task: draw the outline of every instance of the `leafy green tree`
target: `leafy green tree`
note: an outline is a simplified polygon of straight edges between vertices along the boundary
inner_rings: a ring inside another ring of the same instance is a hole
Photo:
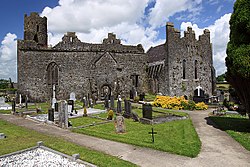
[[[226,73],[222,74],[216,77],[216,81],[219,82],[224,82],[225,80],[225,78],[226,74],[224,74]]]
[[[1,79],[0,80],[0,89],[5,89],[9,87],[9,80]]]
[[[234,10],[231,16],[230,23],[230,40],[227,46],[227,52],[226,63],[227,69],[226,78],[229,83],[234,87],[241,102],[244,106],[248,114],[250,114],[250,0],[237,0],[234,5]]]

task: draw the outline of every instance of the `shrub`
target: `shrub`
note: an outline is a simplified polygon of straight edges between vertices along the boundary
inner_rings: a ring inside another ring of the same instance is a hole
[[[195,104],[195,109],[198,110],[207,110],[208,108],[208,106],[203,102],[198,102],[200,103]]]
[[[113,110],[109,110],[108,113],[107,119],[110,120],[112,120],[114,115],[114,114]]]
[[[84,112],[83,116],[87,116],[87,110],[85,106],[84,108]]]
[[[134,102],[139,102],[139,98],[140,100],[139,96],[135,96],[134,98]]]
[[[152,104],[153,106],[160,107],[168,109],[181,110],[181,109],[188,110],[192,110],[196,109],[199,110],[204,110],[208,108],[208,107],[204,102],[195,104],[195,102],[191,100],[187,100],[183,97],[185,96],[178,97],[174,96],[175,97],[163,96],[156,96],[156,98]]]

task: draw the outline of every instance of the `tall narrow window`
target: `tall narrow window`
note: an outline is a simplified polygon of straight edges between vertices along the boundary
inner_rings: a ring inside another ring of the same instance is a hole
[[[59,70],[58,65],[54,62],[53,62],[49,64],[47,68],[47,81],[48,85],[58,85],[58,80],[59,80],[58,76]]]
[[[186,60],[183,60],[182,64],[183,72],[183,79],[186,79]]]
[[[197,76],[197,60],[195,60],[195,71],[194,69],[195,75],[195,79],[199,78]]]

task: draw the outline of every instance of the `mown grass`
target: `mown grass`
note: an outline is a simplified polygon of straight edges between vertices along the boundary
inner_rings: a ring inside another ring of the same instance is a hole
[[[3,114],[10,114],[11,112],[11,110],[0,110],[0,113]]]
[[[156,95],[152,94],[146,94],[145,97],[145,101],[151,102],[149,101],[154,101],[154,100],[156,97]]]
[[[46,146],[58,151],[62,152],[66,154],[71,155],[78,153],[80,154],[80,158],[85,161],[95,164],[99,166],[107,167],[114,166],[121,166],[125,167],[130,166],[137,166],[129,162],[125,161],[124,161],[116,157],[110,156],[106,154],[92,150],[86,148],[76,144],[71,143],[62,139],[55,137],[36,132],[32,130],[25,129],[25,128],[14,125],[2,120],[0,120],[0,132],[5,134],[8,137],[0,140],[0,155],[7,154],[16,151],[24,149],[35,146],[37,141],[43,141],[45,145]]]
[[[238,115],[231,115],[229,116],[223,116],[217,117],[219,116],[213,116],[209,117],[221,130],[225,131],[233,138],[237,141],[244,147],[248,150],[250,151],[250,120],[246,117],[245,117]]]
[[[147,133],[151,131],[152,125],[148,125],[137,122],[135,122],[131,119],[125,119],[126,133],[122,134],[117,134],[115,131],[115,127],[114,122],[93,126],[87,127],[88,128],[73,129],[73,132],[81,133],[98,137],[116,141],[122,142],[139,146],[146,147],[168,152],[191,157],[196,157],[200,151],[201,143],[190,119],[168,122],[166,123],[153,125],[154,131],[158,132],[155,136],[155,141],[153,144],[151,136]],[[76,118],[78,119],[73,120],[76,121],[79,119],[80,122],[85,122],[84,119],[93,119],[91,118]],[[138,112],[138,110],[135,111]],[[73,127],[74,123],[73,121]]]

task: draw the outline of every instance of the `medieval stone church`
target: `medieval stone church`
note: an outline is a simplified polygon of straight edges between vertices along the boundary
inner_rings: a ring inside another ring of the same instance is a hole
[[[32,13],[24,16],[24,40],[18,40],[17,47],[18,81],[18,91],[23,95],[27,95],[31,101],[42,101],[51,100],[54,86],[56,99],[68,99],[71,92],[75,93],[77,98],[80,99],[84,96],[96,97],[100,99],[107,94],[116,96],[119,94],[127,98],[131,92],[142,93],[150,92],[157,93],[161,93],[165,95],[183,95],[192,96],[197,86],[202,87],[207,94],[212,95],[213,89],[213,84],[214,70],[212,62],[212,53],[209,30],[205,30],[198,41],[195,38],[194,32],[189,28],[184,37],[180,39],[180,32],[175,29],[172,24],[167,23],[167,38],[166,43],[152,48],[146,53],[140,43],[136,46],[124,45],[117,39],[115,34],[109,33],[107,38],[105,38],[101,44],[93,44],[80,41],[74,32],[68,32],[62,37],[62,41],[57,44],[53,47],[48,46],[47,21],[47,17],[41,17],[36,13]]]

